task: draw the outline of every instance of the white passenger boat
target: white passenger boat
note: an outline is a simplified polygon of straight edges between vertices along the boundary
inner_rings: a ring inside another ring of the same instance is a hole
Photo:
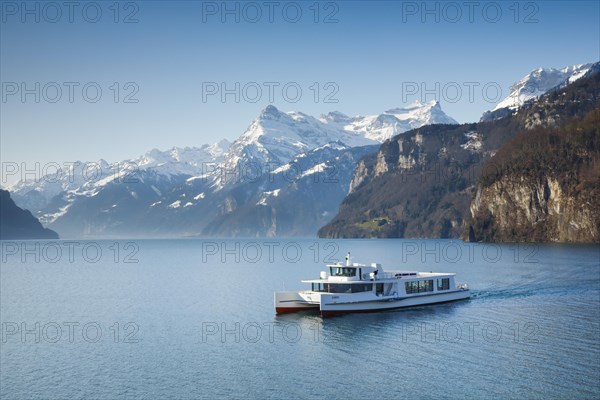
[[[299,291],[274,292],[275,309],[277,313],[283,313],[307,310],[319,310],[322,316],[326,316],[344,313],[368,312],[426,305],[467,299],[471,296],[467,284],[455,282],[455,273],[396,271],[383,271],[381,264],[375,263],[368,265],[351,262],[350,253],[348,253],[345,264],[339,263],[327,265],[329,271],[322,271],[319,279],[301,281],[312,285],[311,290]]]

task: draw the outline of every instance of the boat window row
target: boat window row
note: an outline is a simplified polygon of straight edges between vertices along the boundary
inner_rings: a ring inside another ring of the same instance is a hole
[[[433,292],[433,280],[421,280],[417,281],[405,282],[405,288],[407,294],[422,293],[427,292]]]
[[[348,277],[352,277],[356,275],[356,268],[342,267],[330,267],[330,275],[333,276]]]
[[[437,279],[437,289],[438,291],[443,290],[449,290],[449,278],[440,278],[442,279]]]
[[[312,291],[316,292],[337,293],[355,293],[373,291],[373,283],[357,284],[341,284],[319,283],[312,283]]]

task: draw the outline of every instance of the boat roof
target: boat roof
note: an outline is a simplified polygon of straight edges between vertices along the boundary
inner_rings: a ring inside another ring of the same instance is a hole
[[[395,281],[399,279],[407,280],[416,279],[430,278],[454,276],[456,275],[456,273],[438,272],[427,272],[405,271],[386,271],[383,277],[379,277],[375,280],[354,280],[342,281],[326,279],[320,279],[302,280],[301,283],[326,283],[349,284],[371,283],[372,282],[376,283],[383,282]]]

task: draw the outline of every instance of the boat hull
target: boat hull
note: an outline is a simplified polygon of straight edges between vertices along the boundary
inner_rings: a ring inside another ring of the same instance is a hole
[[[465,300],[469,298],[470,294],[467,289],[448,293],[438,293],[430,295],[407,297],[400,299],[376,300],[357,303],[350,303],[338,302],[334,303],[326,296],[322,296],[322,302],[320,306],[321,315],[325,317],[336,315],[354,313],[363,313],[393,310],[404,308],[414,307],[453,302],[451,301]]]
[[[398,299],[393,299],[377,300],[357,302],[344,302],[339,300],[339,296],[327,295],[321,295],[320,311],[322,316],[330,316],[351,313],[359,313],[374,312],[420,306],[443,303],[467,299],[471,296],[469,290],[460,290],[449,292],[407,297]],[[338,296],[338,299],[333,298]]]
[[[361,313],[374,312],[421,306],[444,303],[467,299],[470,297],[470,290],[456,290],[456,291],[440,293],[420,295],[400,298],[369,298],[365,297],[361,300],[357,301],[347,301],[343,295],[335,294],[318,294],[314,292],[276,292],[274,296],[274,302],[276,313],[279,314],[303,311],[320,311],[322,316],[330,316],[351,313]]]

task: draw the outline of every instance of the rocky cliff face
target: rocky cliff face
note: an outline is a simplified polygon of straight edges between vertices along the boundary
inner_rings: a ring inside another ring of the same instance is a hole
[[[590,112],[583,120],[552,129],[543,128],[521,133],[505,146],[488,163],[491,168],[482,174],[475,196],[470,206],[472,240],[521,242],[525,241],[562,242],[600,242],[600,107]]]
[[[469,209],[475,222],[474,233],[476,240],[510,242],[600,242],[600,205],[597,200],[589,199],[582,200],[581,196],[569,195],[567,190],[557,179],[546,177],[541,180],[531,181],[524,179],[516,181],[504,178],[485,188],[479,187]]]

